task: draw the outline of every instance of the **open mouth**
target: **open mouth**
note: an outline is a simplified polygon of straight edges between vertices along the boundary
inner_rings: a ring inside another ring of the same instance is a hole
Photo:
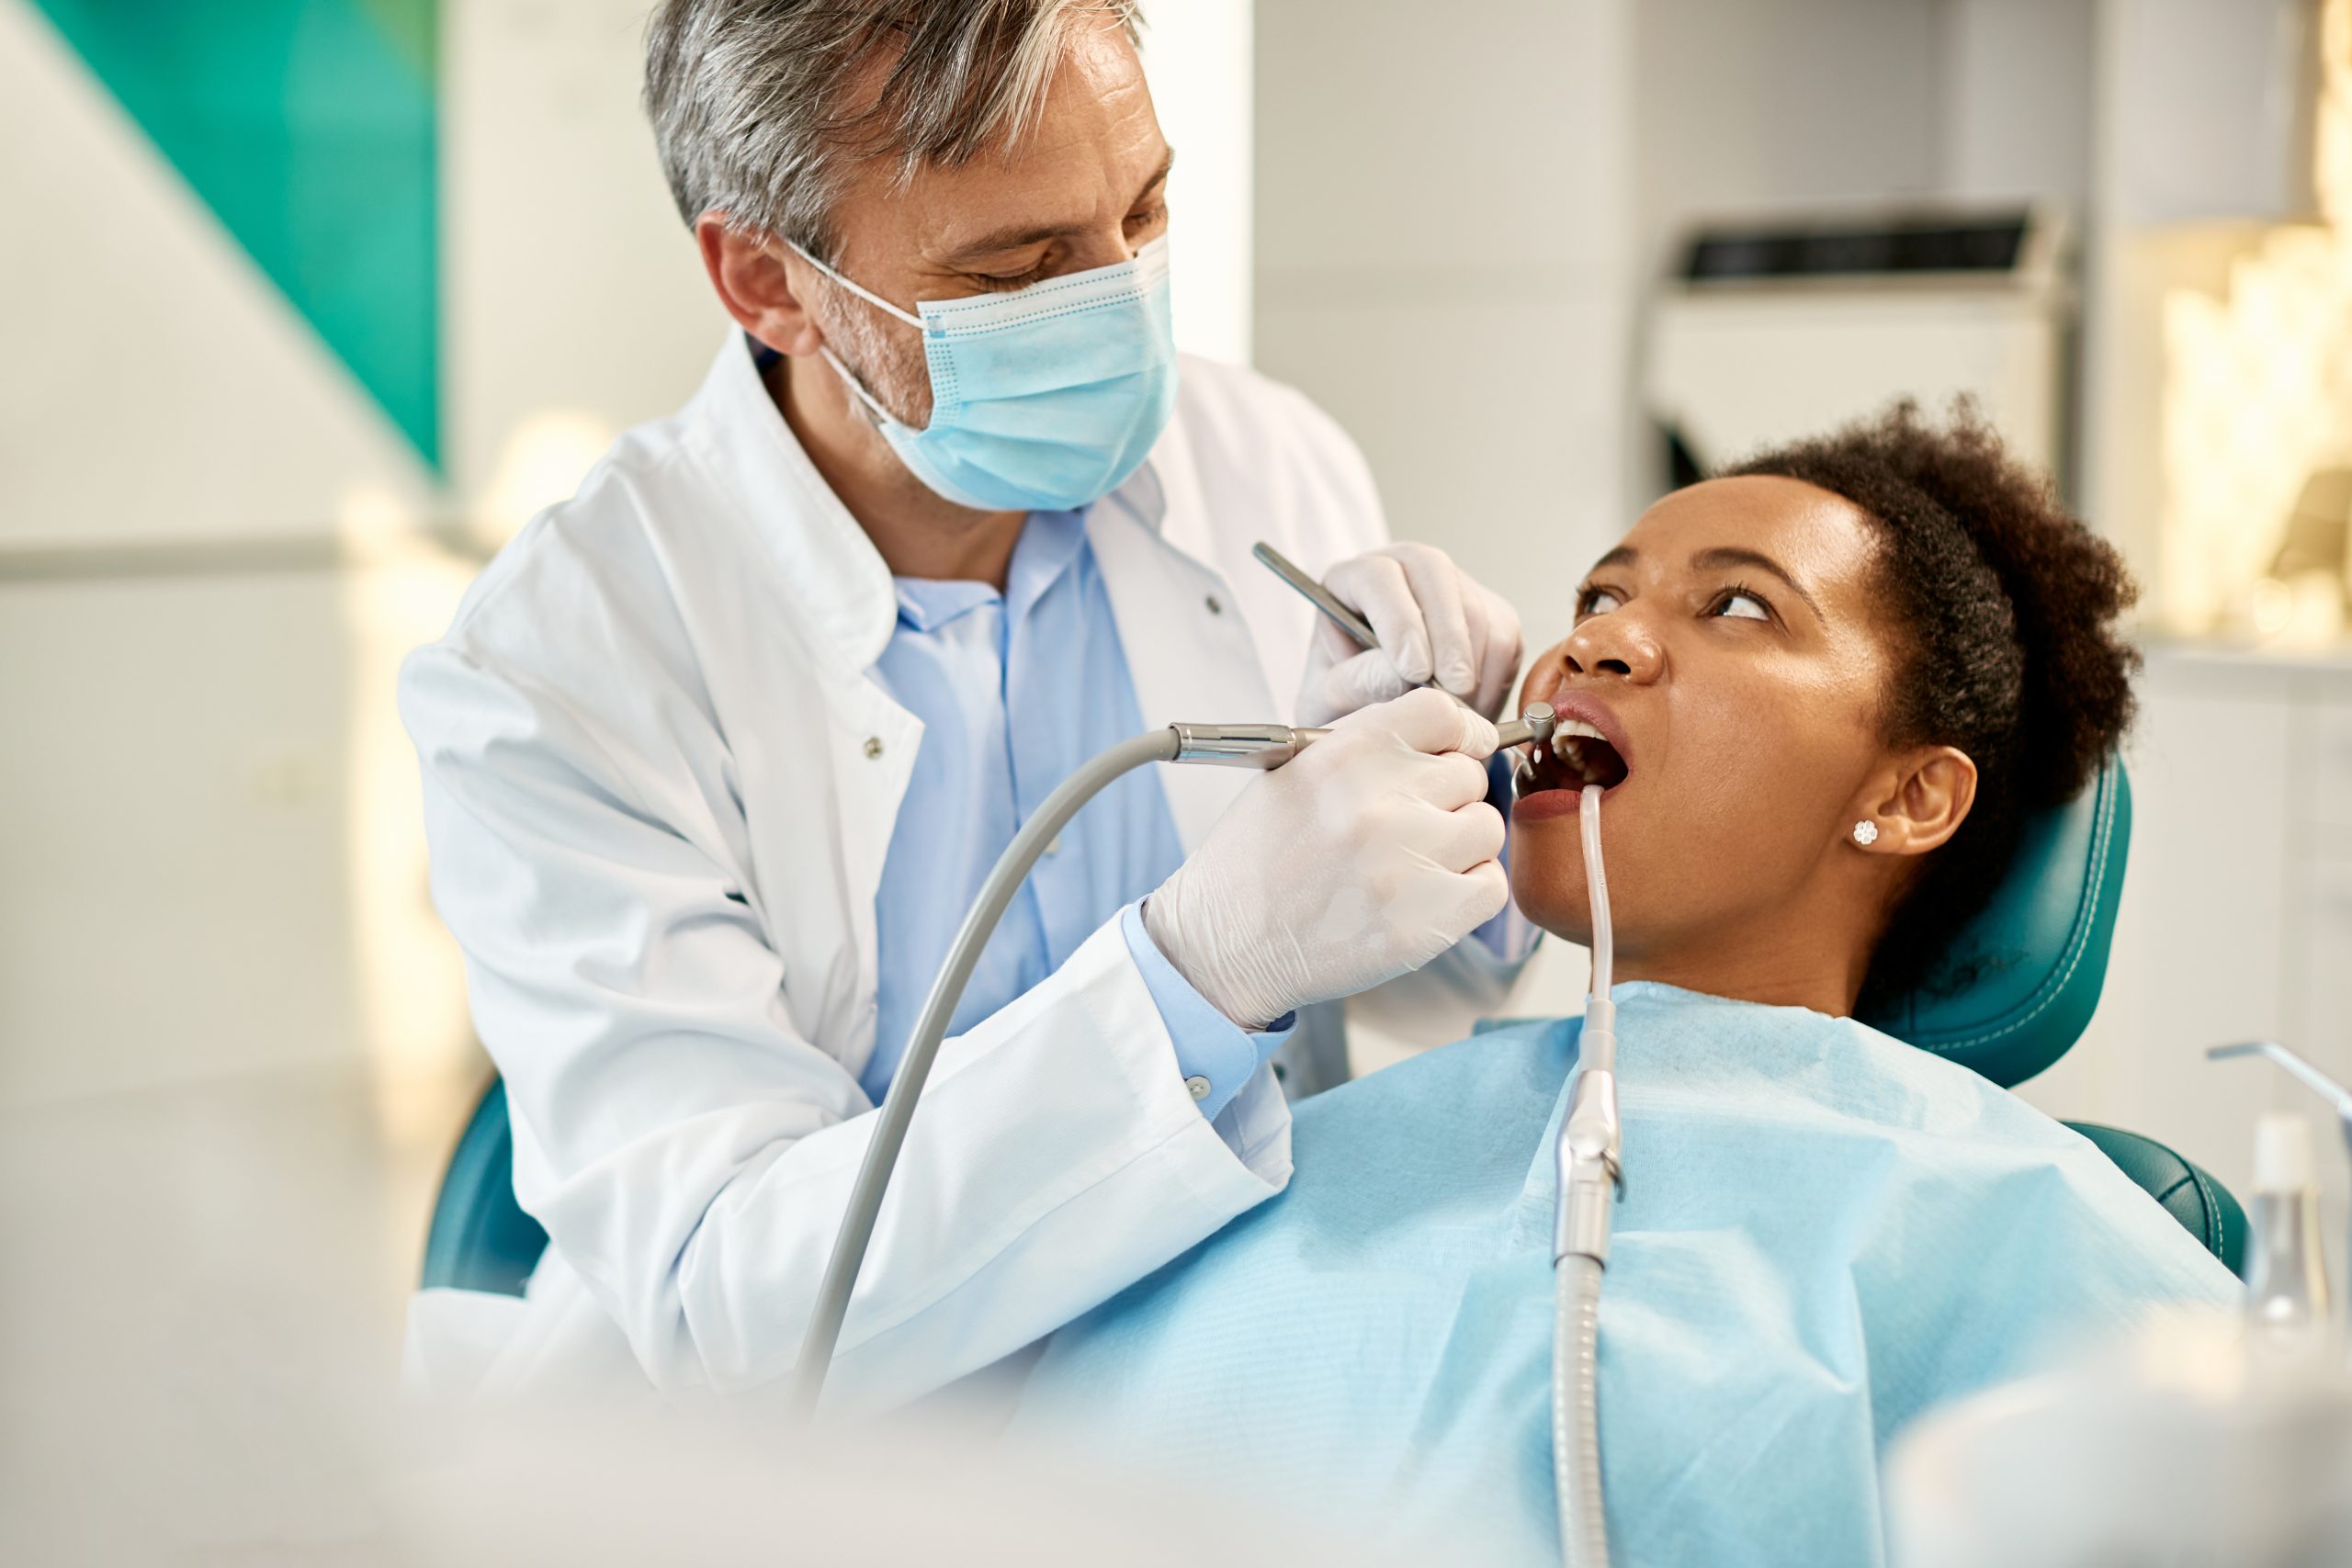
[[[1517,771],[1517,794],[1521,798],[1548,790],[1579,790],[1590,784],[1611,789],[1625,782],[1630,771],[1617,749],[1592,726],[1577,720],[1562,718],[1549,744],[1531,747],[1528,761]]]

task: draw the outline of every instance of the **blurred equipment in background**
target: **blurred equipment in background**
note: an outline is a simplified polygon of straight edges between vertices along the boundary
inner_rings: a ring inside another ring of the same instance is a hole
[[[2256,583],[2252,597],[2254,629],[2258,635],[2287,635],[2301,645],[2324,643],[2352,626],[2352,467],[2327,467],[2314,470],[2304,483],[2285,523],[2281,540],[2266,575]]]
[[[2352,1561],[2352,1382],[2332,1369],[2293,1386],[2250,1386],[2238,1326],[2223,1317],[2157,1324],[2120,1353],[2085,1369],[2000,1388],[1927,1416],[1897,1440],[1887,1462],[1891,1559],[1897,1568],[2108,1568],[2163,1564],[2170,1568],[2311,1568]]]
[[[1994,1390],[1930,1416],[1898,1439],[1888,1460],[1890,1540],[1897,1568],[1947,1568],[1996,1562],[2014,1568],[2154,1563],[2234,1568],[2290,1568],[2352,1561],[2352,1378],[2345,1368],[2345,1308],[2330,1309],[2312,1141],[2304,1120],[2268,1113],[2256,1123],[2256,1199],[2242,1322],[2207,1315],[2157,1320],[2120,1352],[2098,1353],[2069,1371]],[[2212,1048],[2210,1058],[2266,1055],[2330,1103],[2352,1142],[2352,1094],[2280,1044],[2259,1042]]]
[[[1653,479],[1660,489],[1690,482],[1761,446],[1827,430],[1907,394],[1935,412],[1955,394],[1972,393],[2014,452],[2064,477],[2074,298],[2065,224],[2045,209],[1917,209],[1841,219],[1798,217],[1700,224],[1679,248],[1652,307],[1642,395],[1666,457]]]

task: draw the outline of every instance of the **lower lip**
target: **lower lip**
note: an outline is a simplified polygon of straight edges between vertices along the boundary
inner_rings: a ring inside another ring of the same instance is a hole
[[[1581,805],[1582,790],[1563,788],[1540,791],[1518,799],[1513,803],[1512,820],[1516,823],[1538,822],[1578,814]]]

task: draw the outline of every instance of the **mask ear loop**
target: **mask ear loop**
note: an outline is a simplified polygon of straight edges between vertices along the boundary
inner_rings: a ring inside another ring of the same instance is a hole
[[[822,275],[861,299],[898,319],[921,330],[925,326],[920,315],[907,311],[861,286],[820,260],[799,244],[786,239],[786,245]]]
[[[920,316],[910,313],[868,290],[820,260],[802,246],[786,239],[783,243],[820,274],[860,299],[892,316],[922,330],[924,325]],[[820,355],[849,389],[877,428],[910,428],[887,409],[826,344],[820,347]]]
[[[873,423],[878,428],[909,428],[876,400],[865,386],[859,378],[834,355],[829,346],[820,346],[820,355],[850,389]]]

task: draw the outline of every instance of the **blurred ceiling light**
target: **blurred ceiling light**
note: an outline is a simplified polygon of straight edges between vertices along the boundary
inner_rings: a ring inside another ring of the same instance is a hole
[[[473,527],[482,543],[494,547],[511,538],[537,513],[574,494],[585,475],[609,446],[616,433],[610,425],[591,413],[574,410],[548,410],[527,416],[517,425],[501,448],[490,482],[473,512]]]
[[[2312,475],[2352,463],[2352,0],[2325,0],[2319,33],[2323,70],[2313,160],[2321,221],[2270,229],[2233,267],[2222,296],[2176,288],[2163,300],[2165,511],[2160,522],[2158,620],[2172,631],[2190,635],[2236,635],[2311,644],[2342,635],[2342,593],[2274,577],[2283,533]]]

